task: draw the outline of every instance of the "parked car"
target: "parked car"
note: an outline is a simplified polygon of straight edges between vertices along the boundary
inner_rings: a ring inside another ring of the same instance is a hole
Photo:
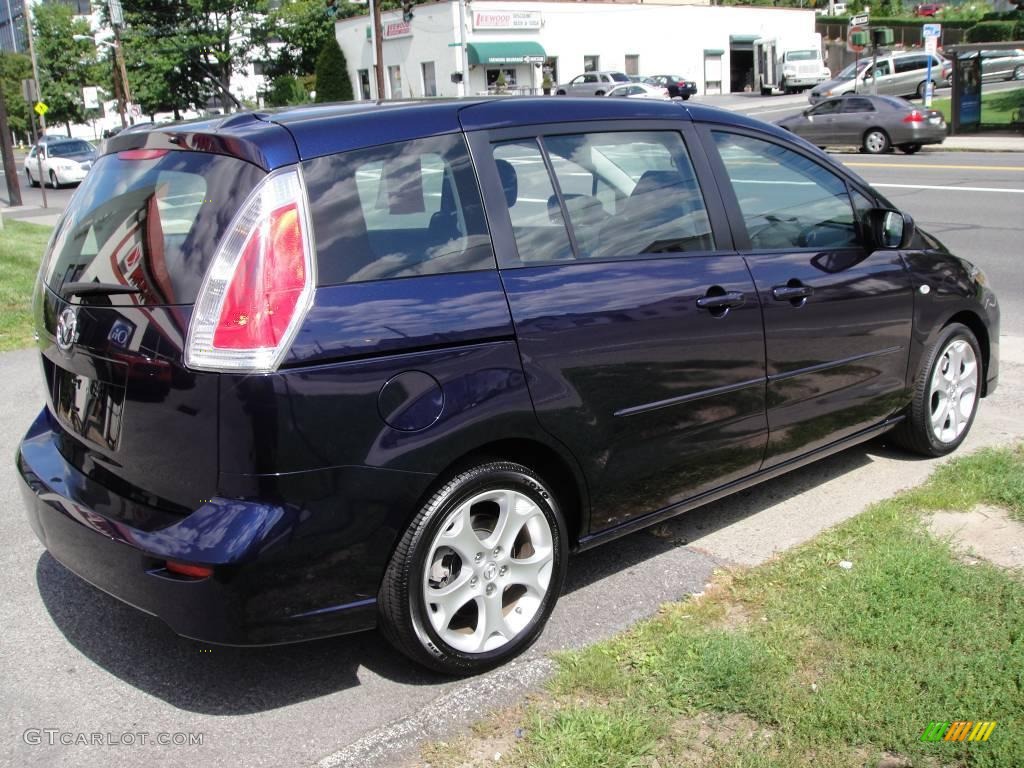
[[[678,75],[655,75],[648,78],[651,83],[667,88],[671,98],[680,98],[687,101],[690,96],[697,94],[697,85],[695,80]]]
[[[614,71],[588,72],[577,76],[567,83],[556,86],[556,95],[585,96],[603,96],[613,87],[618,84],[631,82],[629,77],[622,72]]]
[[[922,17],[934,17],[942,13],[943,6],[938,3],[924,3],[915,7],[914,12],[915,16]]]
[[[31,186],[39,186],[41,180],[56,188],[65,184],[79,183],[85,178],[96,159],[96,149],[85,140],[68,138],[58,139],[50,137],[34,145],[30,150],[24,161],[24,171]]]
[[[664,87],[645,83],[631,83],[620,85],[614,87],[606,93],[606,97],[618,97],[652,99],[659,99],[664,100],[670,98],[668,89]]]
[[[854,91],[872,94],[923,98],[928,80],[928,54],[921,52],[888,53],[878,57],[876,62],[872,59],[864,59],[846,67],[833,79],[811,89],[808,101],[814,105],[827,98]],[[943,80],[943,69],[946,59],[938,54],[932,54],[931,82],[936,89]]]
[[[718,109],[650,100],[522,98],[408,102],[376,106],[322,105],[166,126],[113,137],[56,226],[33,291],[45,404],[21,443],[16,461],[31,526],[54,558],[95,586],[163,620],[178,634],[215,644],[274,644],[380,627],[393,645],[424,665],[450,673],[475,672],[509,660],[537,639],[563,588],[569,553],[594,547],[881,434],[923,456],[947,455],[967,437],[981,398],[996,390],[999,367],[999,307],[982,271],[949,251],[855,174],[784,129]]]
[[[1006,50],[980,51],[982,79],[986,81],[995,80],[1024,80],[1024,50],[1020,49]],[[947,84],[951,84],[952,72],[952,62],[948,60],[943,63],[942,78]],[[961,60],[970,61],[978,56],[978,52],[969,52],[960,55]]]
[[[947,133],[947,127],[942,113],[935,110],[921,109],[901,98],[848,93],[838,97],[832,97],[796,115],[782,119],[776,124],[821,147],[836,145],[859,145],[866,153],[881,154],[896,146],[906,154],[912,154],[920,150],[923,145],[943,143]]]

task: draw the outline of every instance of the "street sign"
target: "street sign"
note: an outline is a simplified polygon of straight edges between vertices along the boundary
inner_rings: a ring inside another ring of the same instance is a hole
[[[48,106],[41,101],[37,101],[34,107],[34,111],[41,117],[45,115],[48,110]]]
[[[860,39],[860,33],[864,33],[863,36],[866,39],[867,28],[862,26],[850,26],[847,35],[847,50],[854,53],[859,54],[863,52],[866,46],[863,44],[854,43],[856,39]],[[856,34],[858,37],[854,38]]]
[[[82,88],[83,96],[83,101],[85,109],[99,109],[100,105],[99,103],[98,88],[95,86],[86,86]]]
[[[924,24],[922,27],[922,33],[924,40],[926,53],[932,54],[937,51],[938,42],[941,36],[941,24]]]
[[[852,17],[849,22],[849,26],[863,27],[869,24],[869,13],[863,13]]]
[[[137,119],[142,117],[142,112],[140,106],[136,104],[133,104],[130,109],[130,113],[133,117]]]
[[[38,100],[38,92],[36,86],[36,82],[32,77],[21,81],[23,97],[27,103],[33,103]]]

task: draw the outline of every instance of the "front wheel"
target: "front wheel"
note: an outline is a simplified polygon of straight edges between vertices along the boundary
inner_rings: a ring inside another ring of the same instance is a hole
[[[889,148],[890,144],[888,136],[883,129],[873,128],[866,132],[863,139],[863,149],[866,153],[873,154],[884,154]]]
[[[379,593],[380,628],[396,648],[423,665],[448,674],[474,674],[508,661],[530,646],[540,634],[558,598],[564,579],[567,548],[565,528],[556,500],[544,481],[527,467],[511,462],[498,461],[482,464],[455,475],[427,501],[404,534],[389,563]]]
[[[37,187],[40,185],[33,178],[30,171],[26,169],[26,175],[28,179],[29,185],[32,187]]]
[[[1012,79],[1020,81],[1020,80],[1024,80],[1024,65],[1018,65],[1013,71]]]
[[[690,94],[682,94],[681,98],[685,101],[689,99],[690,98]]]
[[[594,95],[597,96],[603,96],[605,95],[605,91],[603,90],[597,90]]]
[[[57,189],[59,186],[59,182],[57,177],[54,171],[50,169],[49,174],[50,185],[53,189]]]
[[[908,450],[927,456],[938,457],[952,452],[966,439],[976,415],[982,385],[982,355],[976,338],[970,329],[961,324],[955,323],[944,328],[938,339],[925,355],[915,380],[913,398],[905,420],[893,433],[894,440]]]

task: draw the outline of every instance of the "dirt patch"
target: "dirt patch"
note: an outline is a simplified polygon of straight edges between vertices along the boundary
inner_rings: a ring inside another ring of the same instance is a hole
[[[1005,569],[1024,571],[1024,524],[1012,519],[1007,510],[994,506],[980,505],[968,512],[957,512],[945,511],[934,513],[928,520],[928,528],[934,535],[951,540],[965,562],[972,563],[973,558],[980,558]]]
[[[720,749],[731,743],[748,743],[760,741],[766,744],[770,743],[773,736],[772,731],[746,715],[735,713],[702,713],[691,716],[678,718],[671,727],[672,738],[678,745],[675,756],[678,765],[691,765],[698,766],[707,763]]]

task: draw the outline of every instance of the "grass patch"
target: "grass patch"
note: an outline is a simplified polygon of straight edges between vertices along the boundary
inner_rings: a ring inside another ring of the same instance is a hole
[[[50,227],[7,219],[0,234],[0,322],[0,352],[28,346],[33,342],[31,308],[33,287],[39,268],[41,259],[52,230]]]
[[[985,93],[983,87],[981,110],[981,123],[985,125],[1010,125],[1015,111],[1024,114],[1024,88],[992,93]],[[946,98],[932,100],[932,108],[943,113],[947,123],[951,121],[951,98]]]
[[[979,503],[1000,505],[1024,514],[1024,448],[982,451],[942,466],[924,486],[869,508],[866,512],[763,567],[724,574],[702,598],[665,606],[659,615],[604,643],[558,656],[559,669],[546,698],[534,702],[523,717],[502,720],[502,727],[525,726],[526,736],[501,764],[571,768],[680,765],[773,767],[814,766],[845,768],[873,766],[887,753],[911,760],[914,766],[1024,766],[1024,583],[990,565],[964,566],[945,543],[930,536],[921,522],[923,513],[943,509],[968,509]],[[997,720],[999,725],[986,743],[922,743],[919,736],[932,720]]]

